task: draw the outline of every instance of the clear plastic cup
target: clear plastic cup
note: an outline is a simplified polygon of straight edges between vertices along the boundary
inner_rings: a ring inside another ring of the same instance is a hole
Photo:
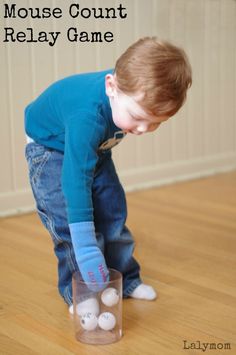
[[[122,336],[122,274],[118,271],[114,269],[109,269],[110,278],[108,284],[99,284],[100,291],[98,292],[93,291],[95,285],[86,283],[82,279],[80,272],[74,272],[72,279],[74,320],[75,332],[75,336],[77,340],[83,343],[96,345],[103,344],[109,344],[118,341]]]

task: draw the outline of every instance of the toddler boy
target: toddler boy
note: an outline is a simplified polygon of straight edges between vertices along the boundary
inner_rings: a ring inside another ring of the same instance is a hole
[[[90,283],[99,289],[99,283],[109,281],[108,267],[119,270],[123,276],[123,296],[149,300],[156,299],[156,290],[142,282],[140,275],[140,266],[133,256],[134,243],[131,233],[125,225],[127,214],[125,195],[115,170],[111,155],[111,148],[115,145],[128,133],[137,135],[154,131],[178,111],[185,101],[187,91],[191,84],[191,67],[184,51],[168,42],[159,40],[155,37],[145,37],[130,46],[116,63],[115,69],[69,76],[52,84],[31,103],[25,108],[25,128],[28,139],[26,150],[31,187],[35,198],[38,214],[51,236],[54,244],[54,250],[58,260],[58,286],[60,294],[68,305],[72,306],[72,273],[79,270],[85,282]]]

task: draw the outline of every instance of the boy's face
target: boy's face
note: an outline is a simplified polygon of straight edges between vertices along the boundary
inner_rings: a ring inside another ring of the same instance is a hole
[[[123,130],[124,132],[133,134],[140,135],[144,133],[155,131],[159,127],[162,122],[166,121],[169,117],[165,116],[161,116],[157,117],[152,115],[147,114],[138,103],[141,98],[143,94],[136,95],[131,97],[118,90],[117,89],[115,76],[109,73],[106,77],[106,93],[109,98],[111,107],[113,120],[116,126]]]

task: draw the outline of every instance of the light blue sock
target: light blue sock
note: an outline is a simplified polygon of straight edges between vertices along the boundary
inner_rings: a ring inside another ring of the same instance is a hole
[[[96,238],[95,230],[93,222],[80,222],[78,223],[73,223],[69,224],[72,242],[75,254],[76,260],[78,264],[80,271],[84,281],[88,284],[88,286],[92,291],[97,292],[105,287],[109,280],[109,272],[106,265],[105,259],[101,251],[98,246]]]

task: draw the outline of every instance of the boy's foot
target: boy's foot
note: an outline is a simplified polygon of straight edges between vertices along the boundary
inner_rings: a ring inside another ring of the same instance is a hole
[[[130,295],[130,297],[138,299],[151,300],[153,300],[157,298],[157,294],[156,293],[152,286],[146,285],[142,283],[136,288],[135,289]]]
[[[76,311],[79,316],[81,316],[86,313],[90,313],[90,312],[96,315],[96,317],[99,313],[99,304],[97,299],[95,298],[90,298],[86,300],[79,303],[76,307]],[[69,307],[69,311],[73,316],[74,312],[73,305],[70,305]]]
[[[73,304],[71,304],[68,309],[69,309],[69,313],[73,315],[74,313]]]

